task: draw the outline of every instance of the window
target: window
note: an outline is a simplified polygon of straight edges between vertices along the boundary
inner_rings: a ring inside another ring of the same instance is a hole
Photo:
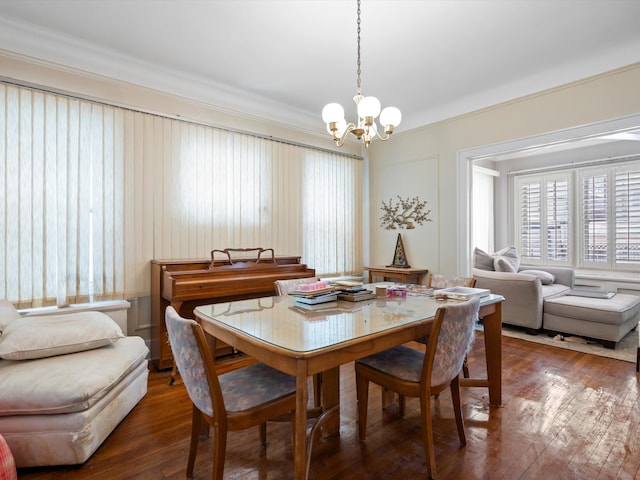
[[[500,175],[497,171],[473,165],[473,186],[472,193],[473,197],[472,206],[473,223],[472,230],[472,245],[490,253],[495,250],[494,239],[494,179]]]
[[[516,227],[516,238],[524,262],[573,265],[581,267],[614,269],[621,268],[636,268],[640,263],[640,161],[627,161],[605,166],[577,168],[571,171],[557,171],[533,175],[520,175],[515,178],[517,196]],[[572,194],[574,190],[576,194],[574,203]]]
[[[640,163],[622,165],[607,169],[587,170],[579,174],[583,188],[583,261],[594,266],[620,267],[640,264]]]
[[[605,172],[600,174],[582,174],[582,200],[581,204],[583,209],[582,218],[582,259],[585,263],[608,264],[608,220],[609,216],[608,187],[608,176]]]
[[[569,222],[569,180],[566,174],[527,177],[518,177],[517,182],[518,199],[517,200],[519,220],[519,250],[522,258],[534,263],[567,263],[570,259],[569,232],[571,226]]]
[[[320,275],[345,275],[362,271],[362,199],[363,161],[352,156],[122,108],[0,83],[0,198],[0,296],[24,308],[146,296],[150,289],[150,259],[209,258],[211,249],[272,247],[277,255],[298,255]]]
[[[616,224],[615,233],[615,257],[616,263],[640,263],[640,166],[637,170],[620,170],[615,173],[615,220]]]

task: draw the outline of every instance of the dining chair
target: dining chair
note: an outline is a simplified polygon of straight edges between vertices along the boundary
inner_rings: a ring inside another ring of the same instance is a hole
[[[280,296],[287,295],[291,291],[303,284],[315,283],[321,280],[316,277],[307,277],[305,278],[301,278],[282,280],[277,280],[274,282],[276,290],[277,295]]]
[[[182,318],[173,307],[168,306],[165,313],[165,318],[170,344],[185,387],[192,402],[192,421],[191,438],[187,469],[187,476],[192,477],[199,438],[202,431],[204,419],[213,428],[213,480],[222,480],[226,453],[227,432],[259,426],[261,444],[266,446],[266,421],[284,418],[292,420],[296,405],[296,378],[285,374],[262,363],[257,363],[220,375],[216,373],[215,360],[212,355],[202,327],[194,320]]]
[[[462,303],[443,306],[436,311],[425,352],[403,345],[357,360],[355,364],[359,439],[364,442],[366,435],[369,381],[375,383],[390,391],[396,392],[401,396],[416,397],[420,399],[420,404],[428,477],[435,478],[436,472],[431,411],[432,397],[449,387],[451,392],[456,423],[460,444],[467,445],[462,414],[459,383],[459,377],[464,359],[472,343],[479,309],[479,299],[475,298]]]
[[[300,285],[312,283],[320,281],[320,279],[316,277],[310,277],[302,278],[283,280],[277,280],[274,282],[276,290],[278,296],[283,296],[294,290]],[[321,394],[322,374],[318,373],[313,376],[313,389],[314,407],[321,407]]]
[[[427,279],[427,286],[437,289],[444,288],[449,288],[458,286],[474,288],[475,287],[476,281],[475,277],[468,277],[452,276],[437,274],[433,274],[429,273]],[[467,358],[466,355],[463,365],[463,376],[466,378],[470,378]]]
[[[437,289],[444,288],[449,288],[458,286],[475,288],[476,279],[473,277],[465,277],[436,274],[429,273],[427,277],[427,286]]]

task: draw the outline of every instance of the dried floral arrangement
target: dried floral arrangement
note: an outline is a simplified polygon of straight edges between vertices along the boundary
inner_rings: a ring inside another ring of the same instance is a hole
[[[381,227],[390,230],[398,228],[403,229],[414,229],[416,224],[421,225],[425,222],[432,221],[429,217],[431,210],[425,210],[427,201],[421,201],[418,196],[412,198],[408,197],[404,199],[398,195],[398,200],[396,203],[391,198],[387,204],[383,199],[381,209],[384,213],[381,219]]]

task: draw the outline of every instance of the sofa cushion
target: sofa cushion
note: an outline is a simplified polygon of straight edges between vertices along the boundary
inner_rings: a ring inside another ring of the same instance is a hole
[[[494,259],[492,255],[476,247],[474,251],[474,268],[490,271],[494,270]]]
[[[565,285],[557,283],[555,283],[548,285],[541,285],[542,296],[543,300],[559,297],[567,294],[570,292],[571,288]]]
[[[555,280],[555,276],[551,273],[545,271],[539,270],[521,270],[519,273],[531,275],[538,277],[543,285],[549,285],[553,284]]]
[[[512,247],[507,247],[493,254],[494,260],[494,268],[496,271],[511,272],[517,273],[520,265],[520,257],[515,247],[511,246]]]
[[[492,254],[490,254],[476,247],[474,250],[473,260],[474,268],[488,271],[517,272],[520,265],[520,257],[515,246],[511,246],[502,249]]]
[[[142,337],[126,337],[115,343],[101,348],[65,355],[25,361],[0,360],[0,416],[23,415],[54,414],[77,412],[88,409],[103,397],[142,362],[146,362],[148,350]]]
[[[0,300],[0,337],[8,324],[14,320],[22,318],[21,316],[15,308],[13,304],[6,300]]]
[[[118,324],[105,314],[100,312],[84,312],[76,314],[29,317],[22,318],[18,321],[12,321],[4,328],[4,332],[0,340],[0,358],[11,360],[24,360],[41,358],[83,351],[101,347],[115,342],[124,336],[122,331]]]
[[[561,317],[575,318],[582,320],[605,324],[618,325],[636,317],[640,308],[640,296],[624,294],[616,294],[612,298],[608,299],[575,296],[571,295],[566,295],[548,300],[544,301],[544,314],[552,314]]]

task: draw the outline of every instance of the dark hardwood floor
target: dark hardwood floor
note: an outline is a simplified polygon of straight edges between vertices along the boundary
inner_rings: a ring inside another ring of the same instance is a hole
[[[489,407],[486,389],[469,387],[462,392],[468,446],[462,448],[458,442],[449,393],[443,394],[437,401],[434,414],[436,460],[441,479],[640,479],[640,389],[634,364],[503,337],[503,407]],[[191,407],[183,385],[168,386],[169,372],[151,371],[148,394],[83,466],[20,469],[19,480],[185,479]],[[371,387],[367,440],[359,443],[357,436],[355,388],[352,363],[342,367],[341,436],[322,440],[314,446],[310,479],[404,479],[425,478],[426,472],[417,399],[408,399],[405,419],[397,418],[395,407],[380,409],[380,387]],[[289,423],[269,423],[267,449],[260,448],[257,429],[230,433],[225,471],[225,479],[293,479],[292,464],[291,431]],[[194,479],[209,479],[211,475],[210,438],[201,441],[194,475]],[[483,345],[479,336],[469,360],[471,370],[482,368]]]

